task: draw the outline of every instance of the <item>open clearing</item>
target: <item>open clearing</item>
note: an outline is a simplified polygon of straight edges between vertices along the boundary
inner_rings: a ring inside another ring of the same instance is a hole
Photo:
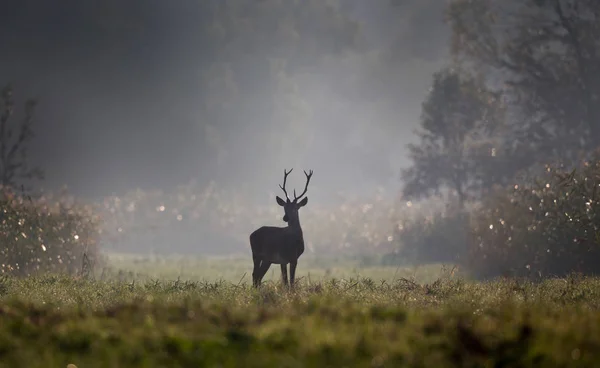
[[[294,292],[285,291],[272,279],[257,292],[242,274],[251,272],[249,264],[239,260],[188,260],[190,268],[172,259],[148,261],[111,257],[112,268],[131,267],[131,272],[99,270],[90,280],[48,275],[23,279],[4,278],[0,282],[0,367],[64,367],[72,363],[79,367],[309,367],[395,367],[402,366],[425,367],[476,366],[488,367],[565,366],[591,367],[600,365],[600,279],[573,276],[566,279],[551,279],[537,284],[509,279],[486,282],[470,281],[437,265],[417,268],[358,268],[351,265],[299,266],[300,284]],[[274,268],[273,278],[278,278],[279,269]],[[193,270],[204,262],[206,268]]]
[[[107,265],[96,271],[97,278],[112,278],[116,277],[122,280],[166,280],[213,281],[221,280],[231,282],[251,282],[252,264],[251,255],[226,257],[158,256],[145,256],[122,254],[107,254]],[[434,264],[423,266],[408,267],[371,265],[365,265],[363,260],[353,257],[325,258],[321,259],[308,255],[300,259],[296,275],[297,279],[302,280],[306,283],[316,282],[330,279],[367,278],[390,281],[401,278],[407,278],[422,283],[430,283],[452,271],[452,265]],[[273,264],[263,279],[263,283],[278,283],[280,276],[280,267]],[[454,269],[455,275],[459,271]]]

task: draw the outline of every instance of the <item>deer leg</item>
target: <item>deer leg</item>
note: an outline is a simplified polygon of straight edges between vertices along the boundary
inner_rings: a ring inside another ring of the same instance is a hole
[[[295,261],[290,262],[290,285],[292,289],[294,287],[295,279],[295,273],[297,264],[297,260],[293,260]]]
[[[257,281],[257,286],[259,286],[264,276],[267,272],[269,269],[271,265],[272,264],[266,261],[262,261],[260,268],[258,272]]]
[[[259,282],[258,278],[261,264],[261,261],[259,257],[253,255],[253,261],[254,265],[252,274],[253,282],[253,286],[256,287],[258,286]]]
[[[281,266],[281,269],[282,281],[285,287],[286,286],[288,285],[287,264],[283,264],[283,263],[279,266]]]

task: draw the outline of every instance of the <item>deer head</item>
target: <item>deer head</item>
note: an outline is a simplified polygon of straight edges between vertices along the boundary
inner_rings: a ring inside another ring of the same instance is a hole
[[[297,196],[294,188],[294,199],[290,201],[290,199],[285,188],[286,184],[287,176],[291,173],[293,169],[287,172],[284,168],[284,176],[283,185],[279,185],[286,197],[285,201],[277,195],[276,199],[278,204],[284,208],[284,215],[283,220],[289,224],[299,224],[298,211],[300,208],[306,205],[308,201],[307,196],[298,202],[306,193],[313,172],[311,169],[308,174],[305,170],[304,172],[306,179],[306,184],[303,192],[298,196]]]

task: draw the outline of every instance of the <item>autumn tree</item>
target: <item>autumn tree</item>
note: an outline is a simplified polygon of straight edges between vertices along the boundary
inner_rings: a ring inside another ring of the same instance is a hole
[[[593,0],[540,0],[523,2],[514,0],[498,2],[486,0],[452,0],[448,10],[448,21],[452,28],[452,54],[458,59],[482,70],[498,85],[506,85],[515,117],[511,137],[515,147],[519,146],[538,162],[545,163],[551,158],[572,160],[580,150],[590,151],[600,145],[600,2]]]
[[[23,115],[20,119],[15,113],[15,104],[13,96],[13,89],[11,85],[7,85],[2,90],[0,98],[0,184],[4,187],[15,187],[19,185],[23,186],[28,182],[35,179],[43,179],[43,174],[40,168],[30,166],[28,156],[28,148],[34,135],[32,127],[36,102],[33,100],[26,100]]]
[[[420,139],[418,143],[409,145],[409,155],[413,165],[401,172],[404,183],[403,194],[407,199],[438,195],[448,191],[457,198],[458,205],[461,209],[466,201],[479,197],[483,189],[500,179],[496,177],[499,173],[496,169],[500,167],[498,161],[502,145],[501,141],[504,113],[500,94],[487,90],[478,78],[471,77],[451,68],[447,68],[435,74],[430,92],[423,104],[420,127],[417,133]]]

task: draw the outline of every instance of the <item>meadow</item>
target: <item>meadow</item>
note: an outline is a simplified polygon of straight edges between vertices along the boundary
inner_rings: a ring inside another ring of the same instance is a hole
[[[515,278],[480,282],[472,280],[455,267],[440,264],[417,267],[363,267],[351,259],[301,259],[298,272],[299,284],[292,292],[278,283],[279,270],[273,266],[260,290],[250,287],[250,258],[238,257],[211,259],[187,257],[157,257],[109,254],[104,264],[87,277],[45,274],[23,278],[4,277],[0,281],[0,367],[128,367],[309,367],[449,367],[460,366],[483,367],[591,367],[600,364],[600,279],[573,275],[535,283]]]
[[[250,253],[219,257],[214,256],[208,257],[174,255],[168,256],[156,256],[114,253],[107,253],[105,257],[104,265],[95,268],[95,276],[100,279],[139,280],[157,280],[220,281],[232,283],[238,283],[251,282],[252,262]],[[412,267],[408,266],[383,266],[376,264],[365,264],[361,258],[344,255],[337,257],[328,256],[321,257],[308,254],[302,256],[299,262],[296,279],[308,283],[320,282],[332,279],[369,278],[376,280],[392,281],[401,278],[406,278],[422,283],[431,283],[452,269],[457,274],[461,271],[453,265],[433,264]],[[272,265],[263,280],[264,284],[279,284],[280,270],[278,265]]]

